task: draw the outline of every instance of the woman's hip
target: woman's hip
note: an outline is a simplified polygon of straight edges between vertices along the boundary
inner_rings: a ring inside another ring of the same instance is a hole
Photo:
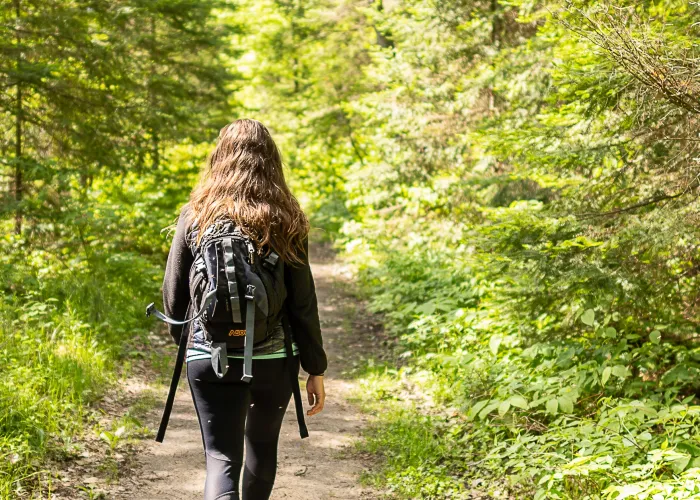
[[[241,381],[243,358],[228,358],[228,370],[222,378],[218,377],[209,358],[187,361],[187,377],[191,385],[206,384],[222,384],[229,385],[233,384],[253,388],[273,384],[286,385],[293,380],[290,371],[289,362],[293,363],[291,369],[296,376],[299,371],[299,356],[288,358],[284,357],[267,359],[254,359],[252,365],[253,377],[250,383]]]

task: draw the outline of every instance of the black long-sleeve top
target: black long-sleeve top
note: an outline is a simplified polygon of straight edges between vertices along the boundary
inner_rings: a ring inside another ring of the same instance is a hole
[[[306,372],[312,375],[322,374],[327,368],[327,358],[323,346],[315,287],[308,258],[308,240],[304,240],[304,261],[300,264],[285,264],[285,284],[287,291],[287,309],[294,340],[298,347],[301,365]],[[189,205],[185,205],[181,211],[168,257],[163,284],[164,313],[176,320],[184,320],[190,313],[189,271],[195,258],[186,240],[191,225]],[[181,341],[183,326],[168,325],[170,334],[177,344]],[[194,332],[188,332],[187,342],[203,343],[203,339],[194,328]]]

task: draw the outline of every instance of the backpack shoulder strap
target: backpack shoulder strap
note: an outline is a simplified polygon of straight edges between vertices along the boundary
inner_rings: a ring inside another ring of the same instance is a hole
[[[180,339],[176,361],[166,403],[155,441],[162,443],[164,438],[165,433],[173,406],[175,397],[185,358],[188,342],[188,335],[182,334]]]
[[[223,240],[224,263],[225,265],[225,272],[228,284],[228,288],[232,319],[233,323],[241,323],[241,314],[238,293],[238,287],[236,279],[233,244],[233,240],[230,238]]]
[[[298,377],[297,373],[292,362],[293,355],[292,338],[292,332],[287,313],[287,307],[285,303],[281,320],[284,332],[284,340],[287,359],[287,363],[289,367],[289,373],[291,380],[297,420],[301,439],[305,438],[309,436],[308,429],[305,422],[303,406]]]

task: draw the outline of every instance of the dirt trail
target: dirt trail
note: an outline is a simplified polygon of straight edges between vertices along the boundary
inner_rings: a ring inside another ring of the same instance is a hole
[[[280,438],[277,481],[271,498],[315,500],[335,499],[380,498],[379,494],[359,485],[358,477],[365,466],[354,453],[344,452],[358,436],[367,419],[347,401],[355,382],[343,377],[343,373],[365,346],[372,344],[367,328],[357,328],[362,332],[353,332],[352,315],[357,300],[343,292],[341,268],[331,253],[322,247],[312,248],[311,264],[316,284],[325,345],[329,358],[329,366],[326,376],[327,401],[323,413],[307,419],[311,437],[303,440],[299,439],[293,402],[288,407]],[[201,498],[205,474],[201,437],[187,383],[182,379],[164,444],[151,441],[145,444],[138,457],[135,472],[110,489],[108,498],[148,500],[165,499],[172,500]],[[150,426],[155,427],[156,412]]]

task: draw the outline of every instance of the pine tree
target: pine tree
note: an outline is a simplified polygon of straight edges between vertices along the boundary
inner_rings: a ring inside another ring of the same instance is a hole
[[[66,200],[74,195],[74,179],[85,191],[94,175],[143,167],[147,157],[157,170],[162,144],[187,138],[198,142],[227,121],[232,102],[228,86],[235,76],[224,62],[233,54],[228,36],[237,29],[235,24],[217,23],[217,16],[232,6],[217,0],[146,1],[136,0],[6,0],[0,10],[0,85],[7,90],[0,99],[0,123],[4,132],[0,137],[0,149],[3,153],[3,175],[10,180],[3,194],[2,212],[15,214],[15,232],[21,233],[23,219],[56,221],[74,216],[65,212]]]

